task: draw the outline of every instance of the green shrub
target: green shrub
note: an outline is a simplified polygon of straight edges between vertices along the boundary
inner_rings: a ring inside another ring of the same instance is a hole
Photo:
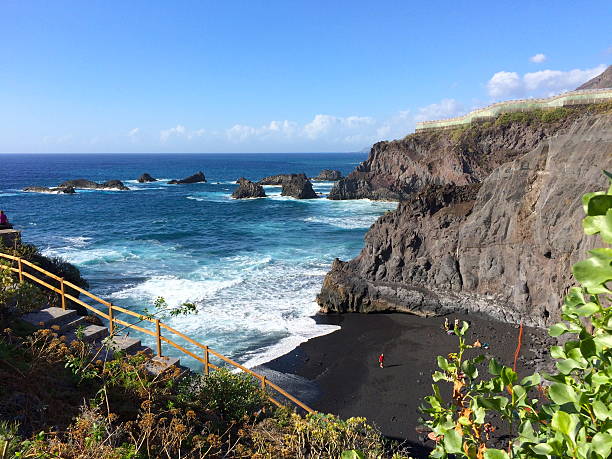
[[[566,118],[571,112],[569,109],[562,107],[552,109],[548,110],[543,110],[540,114],[540,120],[543,122],[548,123],[557,121]]]
[[[212,372],[207,376],[194,376],[180,387],[180,399],[183,403],[197,405],[216,412],[220,416],[223,423],[230,423],[253,415],[269,404],[267,395],[260,387],[257,381],[248,374],[240,373],[233,373],[226,369],[220,369]]]
[[[477,367],[484,359],[482,355],[471,359],[465,358],[465,352],[477,347],[466,343],[468,324],[464,322],[454,327],[454,333],[459,337],[459,351],[437,359],[440,370],[433,374],[433,382],[446,381],[453,385],[452,400],[449,404],[443,397],[437,384],[433,384],[434,394],[426,398],[422,410],[430,418],[425,421],[439,440],[430,457],[503,458],[556,458],[605,459],[610,457],[612,444],[612,310],[610,303],[612,293],[607,284],[612,281],[612,248],[599,248],[590,251],[591,257],[574,265],[572,273],[581,286],[572,288],[565,299],[562,311],[563,322],[552,326],[548,332],[554,337],[566,334],[572,336],[563,346],[551,346],[550,355],[555,359],[558,373],[551,375],[532,374],[518,382],[517,374],[510,368],[500,365],[494,360],[489,361],[490,379],[480,377]],[[584,232],[590,235],[599,234],[604,243],[612,244],[612,184],[607,192],[588,193],[583,198],[583,205],[586,215],[583,222]],[[514,434],[505,450],[490,448],[491,435],[496,417]],[[543,393],[543,397],[536,397],[538,389]],[[612,175],[606,173],[612,182]]]

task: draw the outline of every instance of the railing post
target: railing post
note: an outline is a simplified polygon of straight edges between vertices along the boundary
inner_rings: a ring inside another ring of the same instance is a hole
[[[18,258],[18,267],[19,281],[20,283],[23,282],[23,271],[21,258]]]
[[[209,374],[209,355],[208,346],[204,346],[205,350],[204,355],[204,373],[207,377]]]
[[[64,311],[66,308],[65,289],[64,283],[64,279],[62,278],[60,282],[61,296],[61,306]]]
[[[162,356],[161,339],[161,334],[160,323],[159,318],[155,320],[156,325],[156,329],[157,349],[157,356],[160,357]]]
[[[264,376],[262,376],[261,381],[261,386],[264,391],[266,390],[266,377]]]
[[[112,336],[114,333],[114,325],[113,306],[109,301],[108,306],[109,326],[110,335]]]

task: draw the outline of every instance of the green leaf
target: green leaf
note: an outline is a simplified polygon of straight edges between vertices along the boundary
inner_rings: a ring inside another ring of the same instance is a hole
[[[570,359],[566,359],[555,363],[557,368],[558,368],[560,372],[566,375],[570,373],[573,370],[577,368],[581,368],[581,366],[576,360]]]
[[[366,457],[364,453],[360,451],[354,450],[348,450],[341,453],[341,459],[366,459]]]
[[[592,357],[592,356],[596,355],[597,351],[597,349],[594,341],[593,338],[589,338],[581,340],[580,344],[580,348],[582,355],[586,358]]]
[[[552,429],[556,431],[561,433],[567,437],[573,442],[575,441],[576,428],[578,424],[578,416],[574,414],[569,414],[563,411],[558,410],[552,417],[551,425]]]
[[[462,437],[456,430],[452,429],[445,433],[443,439],[445,450],[449,453],[458,453],[462,452]]]
[[[612,208],[612,196],[608,194],[598,194],[600,195],[591,196],[587,205],[587,215],[591,216],[596,215],[605,215],[608,210]]]
[[[561,335],[567,331],[568,330],[567,326],[563,323],[559,323],[552,325],[549,329],[549,335],[553,337],[556,337]]]
[[[517,379],[517,374],[512,369],[508,367],[504,367],[502,370],[501,375],[500,375],[504,384],[505,385],[509,385],[514,383]]]
[[[592,405],[593,411],[596,417],[601,420],[604,421],[611,418],[612,416],[609,409],[608,409],[604,403],[598,400],[595,400]]]
[[[553,448],[549,445],[546,443],[540,443],[538,444],[533,446],[532,449],[535,454],[540,455],[548,456],[553,452]]]
[[[572,287],[569,292],[564,301],[566,305],[570,306],[574,306],[581,305],[586,303],[584,296],[583,291],[581,287]]]
[[[555,345],[556,346],[551,346],[550,350],[550,354],[552,358],[557,359],[564,359],[567,357],[563,349],[563,347]]]
[[[596,343],[609,348],[612,347],[612,334],[606,334],[602,335],[598,335],[593,338]]]
[[[597,196],[607,194],[603,191],[599,191],[597,192],[593,192],[587,193],[582,196],[582,200],[583,208],[585,214],[588,215],[588,205],[590,200],[595,196]]]
[[[598,454],[604,458],[609,458],[612,448],[612,435],[604,432],[598,432],[593,436],[592,441],[592,446],[594,451]]]
[[[440,368],[446,371],[448,371],[449,365],[447,359],[441,356],[437,356],[437,363],[439,367]]]
[[[587,317],[592,315],[600,310],[600,308],[596,303],[590,302],[576,309],[576,313],[580,316]]]
[[[549,392],[549,396],[556,404],[561,405],[568,403],[575,403],[578,399],[576,393],[572,387],[562,383],[553,383],[550,387]]]
[[[590,216],[605,215],[609,209],[612,209],[612,195],[602,194],[593,196],[588,200],[587,207],[587,215]]]
[[[590,216],[583,218],[582,224],[585,234],[590,235],[599,233],[601,237],[604,241],[609,243],[612,236],[612,210],[608,210],[605,215]]]
[[[503,366],[499,364],[496,360],[496,359],[492,358],[489,362],[488,368],[491,375],[495,375],[496,376],[500,375],[502,370]]]
[[[533,374],[528,376],[522,379],[521,383],[520,384],[524,386],[528,386],[529,387],[539,385],[541,382],[541,377],[539,373],[535,373]]]
[[[497,449],[487,449],[484,454],[484,458],[487,459],[509,459],[508,455],[505,451]]]
[[[612,249],[606,248],[598,248],[588,252],[593,256],[574,265],[572,270],[575,278],[585,287],[590,290],[591,287],[598,287],[612,279]]]

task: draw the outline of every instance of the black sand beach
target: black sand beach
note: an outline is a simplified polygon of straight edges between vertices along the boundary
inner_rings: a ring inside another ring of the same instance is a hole
[[[340,324],[341,330],[306,342],[290,353],[266,364],[262,370],[283,373],[285,387],[317,410],[336,414],[342,417],[363,416],[379,427],[386,436],[404,440],[415,445],[422,444],[423,436],[415,430],[421,415],[418,409],[424,396],[431,394],[431,373],[437,369],[436,356],[457,351],[457,338],[446,334],[443,329],[444,317],[425,318],[404,314],[343,314],[317,317],[321,321]],[[519,333],[518,325],[505,324],[465,315],[448,315],[450,323],[456,318],[469,321],[471,325],[467,338],[471,341],[478,339],[490,347],[472,350],[473,354],[484,353],[511,367]],[[546,331],[525,328],[518,367],[519,373],[524,373],[540,362],[546,345]],[[385,368],[379,368],[377,358],[382,351],[385,355]],[[302,377],[312,382],[310,389]]]

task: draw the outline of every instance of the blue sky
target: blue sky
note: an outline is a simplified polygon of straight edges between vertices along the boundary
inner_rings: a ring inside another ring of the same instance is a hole
[[[415,121],[453,116],[497,100],[543,96],[574,88],[601,71],[612,61],[612,1],[429,1],[261,1],[255,0],[233,1],[51,1],[5,0],[0,2],[0,152],[274,152],[357,151],[378,140],[402,137],[413,130]]]

